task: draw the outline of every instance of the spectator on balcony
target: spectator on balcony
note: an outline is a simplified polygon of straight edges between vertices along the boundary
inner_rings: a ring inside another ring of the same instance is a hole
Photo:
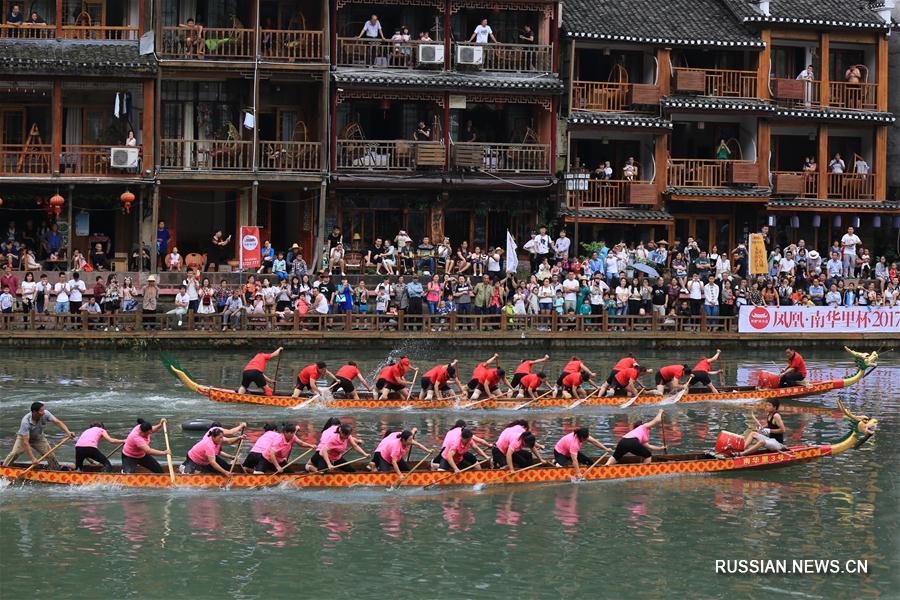
[[[183,259],[180,254],[177,247],[173,247],[171,252],[166,258],[165,262],[166,270],[171,271],[181,271],[183,268]]]
[[[434,247],[430,242],[430,237],[425,236],[416,251],[417,263],[416,268],[425,272],[426,276],[435,273]]]
[[[78,272],[87,270],[88,263],[87,261],[78,249],[74,249],[72,256],[72,270]]]
[[[372,14],[369,20],[364,25],[357,38],[364,38],[369,40],[386,39],[383,33],[382,27],[376,14]]]
[[[244,306],[242,297],[239,289],[235,288],[232,292],[232,294],[227,300],[222,315],[223,322],[222,331],[225,331],[229,326],[236,330],[240,322],[240,316],[243,311]]]
[[[185,55],[188,56],[195,53],[202,57],[205,52],[205,42],[203,36],[204,27],[202,25],[195,23],[194,19],[190,18],[183,24],[179,24],[178,27],[185,30],[183,42]]]
[[[156,234],[157,254],[160,260],[161,260],[165,257],[171,236],[163,220],[159,220]]]
[[[831,259],[826,264],[826,273],[827,277],[826,281],[826,285],[830,285],[840,283],[842,282],[843,267],[843,263],[840,257],[840,250],[831,250]]]
[[[613,170],[610,161],[605,161],[603,165],[602,174],[601,180],[612,180]]]
[[[725,139],[720,139],[720,143],[717,148],[715,154],[717,160],[725,160],[729,159],[731,154],[731,150],[728,146]]]
[[[130,147],[137,147],[137,140],[134,134],[134,130],[129,130],[126,137],[125,146]]]
[[[257,272],[258,273],[268,273],[272,272],[275,258],[275,253],[270,241],[266,240],[261,251],[261,265]]]
[[[534,33],[530,25],[526,24],[520,29],[518,36],[518,43],[524,45],[530,45],[536,43],[536,38]]]
[[[329,253],[328,264],[328,271],[329,275],[332,274],[335,266],[339,266],[341,276],[345,275],[345,258],[344,260],[345,252],[342,242],[338,242],[334,247],[332,247]]]
[[[13,3],[10,8],[6,16],[6,24],[11,25],[22,25],[24,20],[24,15],[22,11],[21,7],[19,3]]]
[[[863,157],[860,156],[854,163],[855,171],[858,174],[865,176],[870,172],[870,167]]]
[[[95,244],[93,252],[91,254],[91,263],[94,269],[94,270],[101,271],[109,270],[109,261],[106,253],[103,249],[103,244],[99,242]]]
[[[468,120],[465,125],[460,138],[463,143],[475,143],[478,138],[477,133],[475,129],[471,120]]]
[[[475,29],[468,42],[474,41],[478,44],[486,44],[490,42],[497,43],[496,39],[491,28],[488,24],[488,19],[487,18],[481,20],[480,24]]]
[[[409,43],[412,39],[408,29],[405,25],[396,29],[394,35],[390,38],[393,43],[393,55],[395,64],[404,65],[409,63],[412,57],[412,48]]]
[[[423,121],[419,121],[416,129],[413,134],[413,139],[416,141],[429,141],[431,138],[431,130],[426,125]]]
[[[854,277],[856,265],[857,251],[857,246],[861,244],[860,238],[856,235],[853,227],[848,227],[847,232],[841,239],[842,255],[842,273],[843,277],[848,278]]]
[[[417,39],[420,42],[424,43],[431,42],[433,41],[431,37],[430,36],[429,31],[425,30],[427,31],[422,31],[419,35]]]
[[[567,237],[567,233],[565,230],[561,230],[557,239],[554,244],[554,258],[557,264],[565,261],[568,259],[571,246],[571,239]]]
[[[32,10],[30,14],[29,18],[26,23],[28,25],[46,25],[46,21],[41,17],[37,11]]]
[[[862,75],[861,71],[858,65],[852,65],[845,70],[845,80],[849,83],[859,84]]]
[[[813,65],[807,65],[807,67],[800,72],[795,79],[804,81],[804,106],[809,106],[812,100],[813,94],[813,81],[815,80],[814,69]]]
[[[623,169],[623,176],[626,181],[632,181],[638,179],[638,165],[633,157],[629,157]]]
[[[841,174],[845,172],[846,168],[845,162],[841,157],[840,153],[836,153],[833,159],[829,163],[829,169],[831,173]]]

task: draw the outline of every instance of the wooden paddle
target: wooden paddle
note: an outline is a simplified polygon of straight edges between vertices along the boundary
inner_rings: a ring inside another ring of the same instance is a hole
[[[619,406],[619,408],[627,408],[634,404],[637,399],[641,396],[646,389],[646,388],[641,390],[634,396]]]
[[[679,402],[682,398],[689,390],[690,384],[694,376],[692,375],[688,377],[683,388],[678,392],[672,395],[668,400],[664,399],[659,402],[659,405],[666,405],[673,404]]]
[[[607,451],[586,469],[582,472],[580,480],[586,479],[587,473],[597,466],[597,465],[607,457],[611,454]]]
[[[662,439],[664,447],[664,454],[668,454],[667,445],[666,433],[665,428],[665,417],[664,412],[660,417],[660,426]]]
[[[407,397],[407,401],[410,401],[412,395],[412,391],[416,380],[419,374],[419,370],[417,367],[414,371],[414,375],[411,381],[409,388],[409,393]]]
[[[451,473],[444,477],[424,486],[423,485],[423,489],[429,489],[434,486],[461,473],[471,470],[480,465],[490,461],[490,459],[484,459],[481,461],[477,462],[470,466],[460,470],[460,471]]]
[[[517,406],[512,409],[517,411],[538,401],[549,395],[553,391],[552,388],[546,392],[531,400],[521,404]]]
[[[322,474],[333,470],[337,468],[344,467],[361,461],[371,459],[370,455],[366,455],[361,457],[338,465],[334,465],[330,468],[323,469],[318,471],[314,473],[310,472],[299,476],[298,479],[311,475]]]
[[[162,422],[163,425],[164,439],[167,452],[166,457],[171,481],[174,485],[175,481],[175,475],[173,463],[171,453],[169,440],[167,430],[167,422],[164,418]]]
[[[231,464],[229,470],[229,475],[233,473],[241,451],[245,438],[242,436],[238,446],[236,450]],[[279,357],[280,359],[280,354]]]
[[[280,364],[281,353],[279,353],[276,363],[273,380],[272,387],[272,396],[276,396],[277,383]]]
[[[593,396],[600,388],[593,384],[595,388],[590,393],[586,394],[584,398],[579,399],[567,407],[567,411],[568,410],[575,408],[579,406],[584,402]]]
[[[124,446],[124,443],[120,443],[115,446],[114,447],[109,453],[105,454],[105,457],[109,460],[110,456],[119,450]]]
[[[412,473],[416,471],[434,452],[433,450],[424,456],[408,473]],[[403,481],[398,481],[397,483],[388,488],[390,490],[397,489],[402,486]]]
[[[71,433],[64,437],[62,441],[61,441],[41,456],[40,456],[36,462],[31,465],[26,469],[16,475],[16,479],[21,476],[23,476],[29,472],[42,461],[50,455],[56,450],[67,442],[75,435]]]
[[[459,407],[461,409],[465,409],[473,407],[482,403],[490,400],[494,400],[495,398],[488,396],[483,399],[468,403]]]

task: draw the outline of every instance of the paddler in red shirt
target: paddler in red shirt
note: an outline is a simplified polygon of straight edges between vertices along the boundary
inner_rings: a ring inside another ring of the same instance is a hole
[[[570,360],[564,367],[560,375],[557,380],[554,390],[554,394],[558,393],[559,389],[564,386],[563,379],[568,375],[574,373],[585,372],[591,377],[595,377],[595,375],[578,357],[573,356]]]
[[[564,398],[571,398],[580,399],[586,397],[586,392],[582,389],[582,384],[590,380],[591,376],[585,371],[570,373],[565,376],[562,381],[562,393]]]
[[[329,371],[324,361],[319,361],[305,367],[298,373],[294,390],[292,396],[294,398],[299,398],[304,390],[310,390],[313,394],[312,398],[320,397],[321,391],[316,382],[324,376],[327,376],[333,380],[337,380],[334,374]]]
[[[521,379],[525,376],[531,374],[534,365],[546,362],[549,358],[549,355],[545,354],[543,358],[532,360],[523,360],[517,367],[511,381],[512,390],[519,390]]]
[[[679,379],[690,376],[693,371],[685,365],[678,365],[676,364],[663,367],[655,374],[656,390],[657,395],[662,395],[667,392],[675,392],[679,386]]]
[[[410,364],[408,357],[404,356],[396,363],[390,364],[380,370],[376,378],[375,388],[380,394],[379,399],[383,401],[387,400],[389,392],[398,392],[404,399],[408,400],[411,393],[411,389],[406,389],[412,385],[412,381],[404,379],[406,372],[412,369],[416,370]]]
[[[613,395],[626,395],[630,397],[637,395],[638,391],[636,387],[635,383],[641,383],[637,380],[641,375],[651,371],[639,365],[634,367],[623,369],[617,372],[614,378],[615,382],[613,389]]]
[[[543,371],[536,373],[530,373],[524,376],[520,379],[519,386],[518,398],[523,398],[527,395],[529,399],[533,400],[537,398],[535,392],[541,385],[546,383],[546,375]]]
[[[268,361],[280,355],[284,348],[280,347],[270,354],[262,353],[256,354],[247,364],[243,370],[241,384],[237,391],[238,394],[247,394],[247,388],[253,383],[269,397],[274,393],[268,383],[274,383],[274,380],[265,376],[264,372]]]
[[[459,380],[457,366],[459,360],[453,360],[450,364],[436,366],[424,374],[421,380],[421,388],[419,400],[431,400],[436,394],[438,401],[443,400],[443,394],[452,392],[449,383],[451,379],[455,382],[460,397],[464,396],[463,386]]]
[[[357,364],[353,361],[348,361],[346,364],[337,370],[335,382],[330,385],[329,390],[333,393],[339,389],[343,390],[345,395],[355,400],[359,400],[359,396],[353,384],[354,379],[358,378],[365,388],[371,393],[372,388],[368,383],[359,370]]]
[[[721,354],[721,350],[717,348],[715,355],[711,357],[701,359],[691,371],[693,378],[693,383],[706,386],[713,394],[718,393],[718,391],[711,381],[710,376],[720,373],[720,371],[711,371],[711,365],[718,360]]]
[[[499,385],[501,381],[509,387],[510,385],[506,378],[504,370],[497,367],[492,368],[488,367],[486,363],[482,363],[477,367],[473,373],[473,379],[469,382],[468,387],[471,392],[470,400],[478,400],[482,392],[490,399],[500,396],[500,387]],[[479,371],[483,364],[485,366]]]
[[[780,374],[780,387],[789,387],[797,385],[803,385],[809,387],[809,384],[806,382],[807,370],[804,360],[800,354],[792,348],[788,347],[786,350],[787,366]]]
[[[597,394],[600,397],[605,396],[609,387],[616,388],[616,374],[623,370],[640,366],[634,357],[633,353],[629,353],[626,357],[618,361],[612,369],[610,374],[600,388]]]

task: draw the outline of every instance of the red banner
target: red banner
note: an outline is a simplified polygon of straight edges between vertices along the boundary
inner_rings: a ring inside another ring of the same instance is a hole
[[[900,333],[900,306],[888,307],[874,307],[860,306],[846,307],[762,306],[742,306],[739,315],[739,333],[851,333],[896,334]]]
[[[240,239],[240,263],[241,269],[259,268],[261,265],[261,247],[259,229],[258,227],[241,226],[240,229],[239,241]]]

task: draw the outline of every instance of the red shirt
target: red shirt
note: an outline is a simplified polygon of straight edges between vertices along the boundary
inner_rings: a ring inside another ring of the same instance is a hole
[[[249,361],[245,367],[245,371],[249,370],[253,370],[264,371],[267,363],[273,356],[272,354],[258,353]]]
[[[389,383],[398,384],[398,377],[395,368],[393,368],[397,365],[389,365],[381,369],[376,379],[382,379]]]
[[[298,378],[300,382],[304,384],[308,384],[311,379],[317,380],[320,378],[321,374],[316,364],[311,364],[306,367],[298,374]]]
[[[802,357],[798,352],[794,352],[793,358],[789,361],[788,366],[793,368],[797,372],[805,378],[807,374],[807,371],[804,359]]]
[[[424,376],[428,378],[433,384],[438,385],[445,383],[449,380],[449,375],[447,365],[439,365],[428,371]]]
[[[359,370],[356,366],[347,364],[343,366],[337,370],[335,376],[351,381],[360,374]]]
[[[564,373],[572,373],[579,372],[583,370],[583,365],[582,361],[578,360],[572,360],[566,364],[563,370]]]
[[[571,388],[579,387],[582,383],[582,377],[581,372],[574,372],[576,373],[571,373],[564,377],[562,381],[563,386]]]
[[[486,369],[479,381],[482,385],[494,387],[499,383],[498,369]]]
[[[617,362],[613,368],[613,370],[618,371],[635,367],[638,363],[634,358],[630,357],[626,357]]]
[[[473,371],[472,375],[472,379],[476,380],[481,381],[485,373],[488,369],[485,363],[479,363]]]
[[[663,380],[666,382],[673,380],[673,378],[681,378],[684,373],[684,365],[669,365],[660,369],[659,372]]]
[[[704,358],[699,361],[694,367],[691,371],[697,371],[710,372],[711,366],[708,360]]]
[[[515,370],[515,374],[530,374],[532,371],[533,361],[527,360],[523,360],[520,364]]]
[[[528,374],[523,376],[520,380],[520,384],[525,388],[533,390],[537,389],[540,385],[541,381],[537,374]]]
[[[617,372],[614,379],[618,382],[621,387],[625,387],[632,381],[636,380],[638,377],[638,373],[637,369],[632,367],[633,368],[624,369]]]

